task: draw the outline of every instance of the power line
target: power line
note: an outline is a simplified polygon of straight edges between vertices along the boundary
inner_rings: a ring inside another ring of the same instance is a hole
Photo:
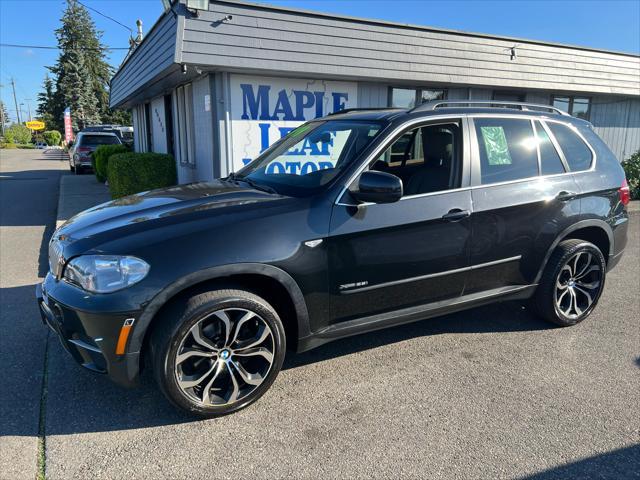
[[[129,31],[132,37],[133,37],[133,32],[131,28],[115,19],[101,12],[96,9],[85,4],[79,1],[77,1],[77,3],[94,12],[112,21],[121,26]]]
[[[57,46],[28,45],[20,44],[0,43],[1,47],[20,48],[41,49],[54,50],[58,50],[61,48]],[[69,50],[94,51],[105,50],[109,51],[118,50],[129,50],[129,47],[106,47],[103,49],[92,47],[75,47],[66,49]]]

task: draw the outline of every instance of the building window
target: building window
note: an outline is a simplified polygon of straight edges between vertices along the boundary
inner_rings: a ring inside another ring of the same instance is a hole
[[[511,91],[493,91],[493,100],[497,101],[520,102],[525,102],[525,94],[521,92]]]
[[[174,128],[175,134],[174,136],[176,143],[174,147],[178,162],[183,165],[195,166],[194,141],[193,99],[192,87],[191,83],[177,88],[174,93]]]
[[[591,99],[587,97],[565,96],[557,96],[553,95],[553,106],[575,117],[588,120],[590,115],[590,105]]]
[[[153,141],[152,120],[151,107],[150,103],[146,103],[144,106],[145,133],[145,147],[144,151],[149,152],[153,151]]]
[[[390,88],[389,105],[393,108],[405,108],[409,109],[426,102],[437,100],[442,100],[446,99],[446,90],[422,88],[413,89],[401,88]]]

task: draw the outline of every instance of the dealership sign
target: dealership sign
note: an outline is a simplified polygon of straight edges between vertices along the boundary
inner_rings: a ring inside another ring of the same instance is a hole
[[[357,103],[357,84],[349,82],[293,79],[231,75],[231,125],[233,170],[237,171],[260,154],[276,141],[304,122],[347,108],[354,108]],[[320,149],[315,145],[302,144],[288,153],[286,161],[269,164],[269,171],[276,173],[287,173],[300,174],[332,166],[335,161],[331,156],[332,145]]]

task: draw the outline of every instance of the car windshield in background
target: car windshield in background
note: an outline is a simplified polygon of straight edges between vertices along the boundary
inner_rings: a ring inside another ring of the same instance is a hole
[[[245,179],[256,186],[263,185],[285,195],[305,196],[326,185],[332,180],[360,154],[373,140],[383,127],[382,123],[366,121],[329,120],[306,123],[295,129],[235,175],[234,179],[241,180]]]
[[[82,145],[98,146],[99,145],[111,145],[120,143],[118,139],[115,135],[83,135],[81,142]]]

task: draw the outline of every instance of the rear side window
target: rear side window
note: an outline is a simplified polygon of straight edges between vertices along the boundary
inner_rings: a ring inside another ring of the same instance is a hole
[[[474,119],[480,155],[481,183],[485,184],[522,179],[538,176],[538,169],[537,142],[535,138],[531,122],[525,119],[491,118]]]
[[[590,168],[592,161],[592,153],[584,141],[570,128],[563,124],[552,122],[547,122],[548,126],[558,142],[563,152],[569,167],[571,171],[575,171],[586,170]]]
[[[115,135],[83,135],[81,141],[81,145],[111,145],[120,143],[118,139]]]
[[[541,175],[548,175],[564,173],[565,169],[560,156],[550,138],[540,122],[536,121],[535,123],[536,131],[540,153],[541,167]]]

